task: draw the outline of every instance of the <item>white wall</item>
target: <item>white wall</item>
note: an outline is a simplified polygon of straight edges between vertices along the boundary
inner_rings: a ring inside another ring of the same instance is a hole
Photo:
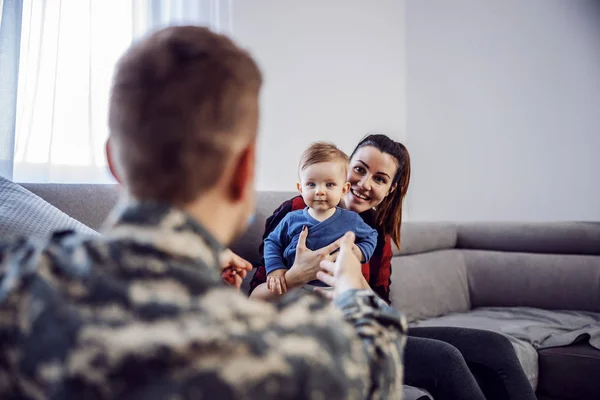
[[[362,0],[233,0],[233,37],[252,52],[261,66],[266,80],[261,99],[262,113],[258,157],[259,161],[257,187],[261,190],[294,190],[297,177],[297,162],[301,153],[313,140],[330,140],[349,153],[361,137],[371,130],[381,130],[392,135],[398,140],[404,140],[403,23],[403,1],[393,0],[366,1]]]
[[[600,0],[453,0],[407,0],[405,12],[406,30],[406,85],[407,143],[412,155],[414,175],[409,192],[409,216],[411,220],[600,220]]]

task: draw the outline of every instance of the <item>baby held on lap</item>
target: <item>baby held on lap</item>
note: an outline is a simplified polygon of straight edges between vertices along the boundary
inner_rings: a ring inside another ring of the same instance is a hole
[[[334,145],[326,142],[318,142],[313,144],[303,152],[299,164],[299,181],[296,186],[307,206],[306,209],[289,212],[264,241],[264,254],[267,277],[267,285],[272,292],[283,292],[287,291],[284,274],[294,263],[299,236],[303,229],[309,229],[305,245],[312,250],[316,250],[338,240],[348,231],[353,231],[357,237],[355,243],[361,253],[361,263],[367,262],[373,254],[377,241],[377,232],[363,221],[357,213],[339,207],[341,200],[350,188],[347,178],[349,161],[348,156]],[[311,290],[314,286],[327,287],[323,283],[315,280],[306,285]]]

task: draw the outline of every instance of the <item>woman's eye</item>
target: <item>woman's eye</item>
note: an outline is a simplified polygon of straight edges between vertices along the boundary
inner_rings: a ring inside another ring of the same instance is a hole
[[[358,173],[362,173],[360,174],[364,173],[364,169],[362,167],[358,166],[357,166],[353,168],[355,169],[354,170]]]
[[[384,178],[379,177],[375,177],[375,179],[378,183],[385,184],[386,182]]]

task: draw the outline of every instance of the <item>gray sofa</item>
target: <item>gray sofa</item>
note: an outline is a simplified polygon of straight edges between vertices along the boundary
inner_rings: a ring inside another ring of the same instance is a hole
[[[392,299],[394,305],[404,311],[413,326],[453,326],[492,330],[504,334],[511,340],[527,376],[540,399],[600,399],[600,264],[600,222],[574,222],[570,223],[471,223],[467,224],[407,223],[403,226],[402,252],[397,252],[393,258]]]
[[[401,252],[396,250],[393,258],[392,291],[393,305],[405,312],[412,326],[459,326],[493,330],[507,335],[513,344],[525,371],[540,399],[600,399],[600,271],[600,223],[475,223],[469,224],[408,222],[403,227]],[[64,227],[86,230],[78,221],[97,231],[118,199],[117,187],[110,185],[71,185],[23,184],[25,188],[41,197],[32,196],[26,189],[0,181],[0,235],[8,233],[44,234],[53,229]],[[289,192],[260,192],[258,196],[257,218],[246,234],[232,246],[235,252],[252,261],[257,259],[264,221],[281,202],[294,194]],[[408,399],[426,398],[426,394],[418,390],[406,389]],[[10,207],[17,207],[20,211],[11,211]],[[58,209],[49,208],[46,201]]]

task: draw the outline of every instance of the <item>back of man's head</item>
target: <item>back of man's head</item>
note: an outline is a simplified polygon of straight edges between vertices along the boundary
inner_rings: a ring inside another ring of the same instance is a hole
[[[168,27],[152,34],[131,47],[122,57],[117,65],[112,88],[109,115],[111,158],[117,174],[132,196],[139,199],[164,201],[175,204],[187,204],[216,184],[231,156],[255,139],[258,115],[258,94],[263,80],[258,67],[250,55],[238,47],[228,38],[201,27],[191,26]]]

